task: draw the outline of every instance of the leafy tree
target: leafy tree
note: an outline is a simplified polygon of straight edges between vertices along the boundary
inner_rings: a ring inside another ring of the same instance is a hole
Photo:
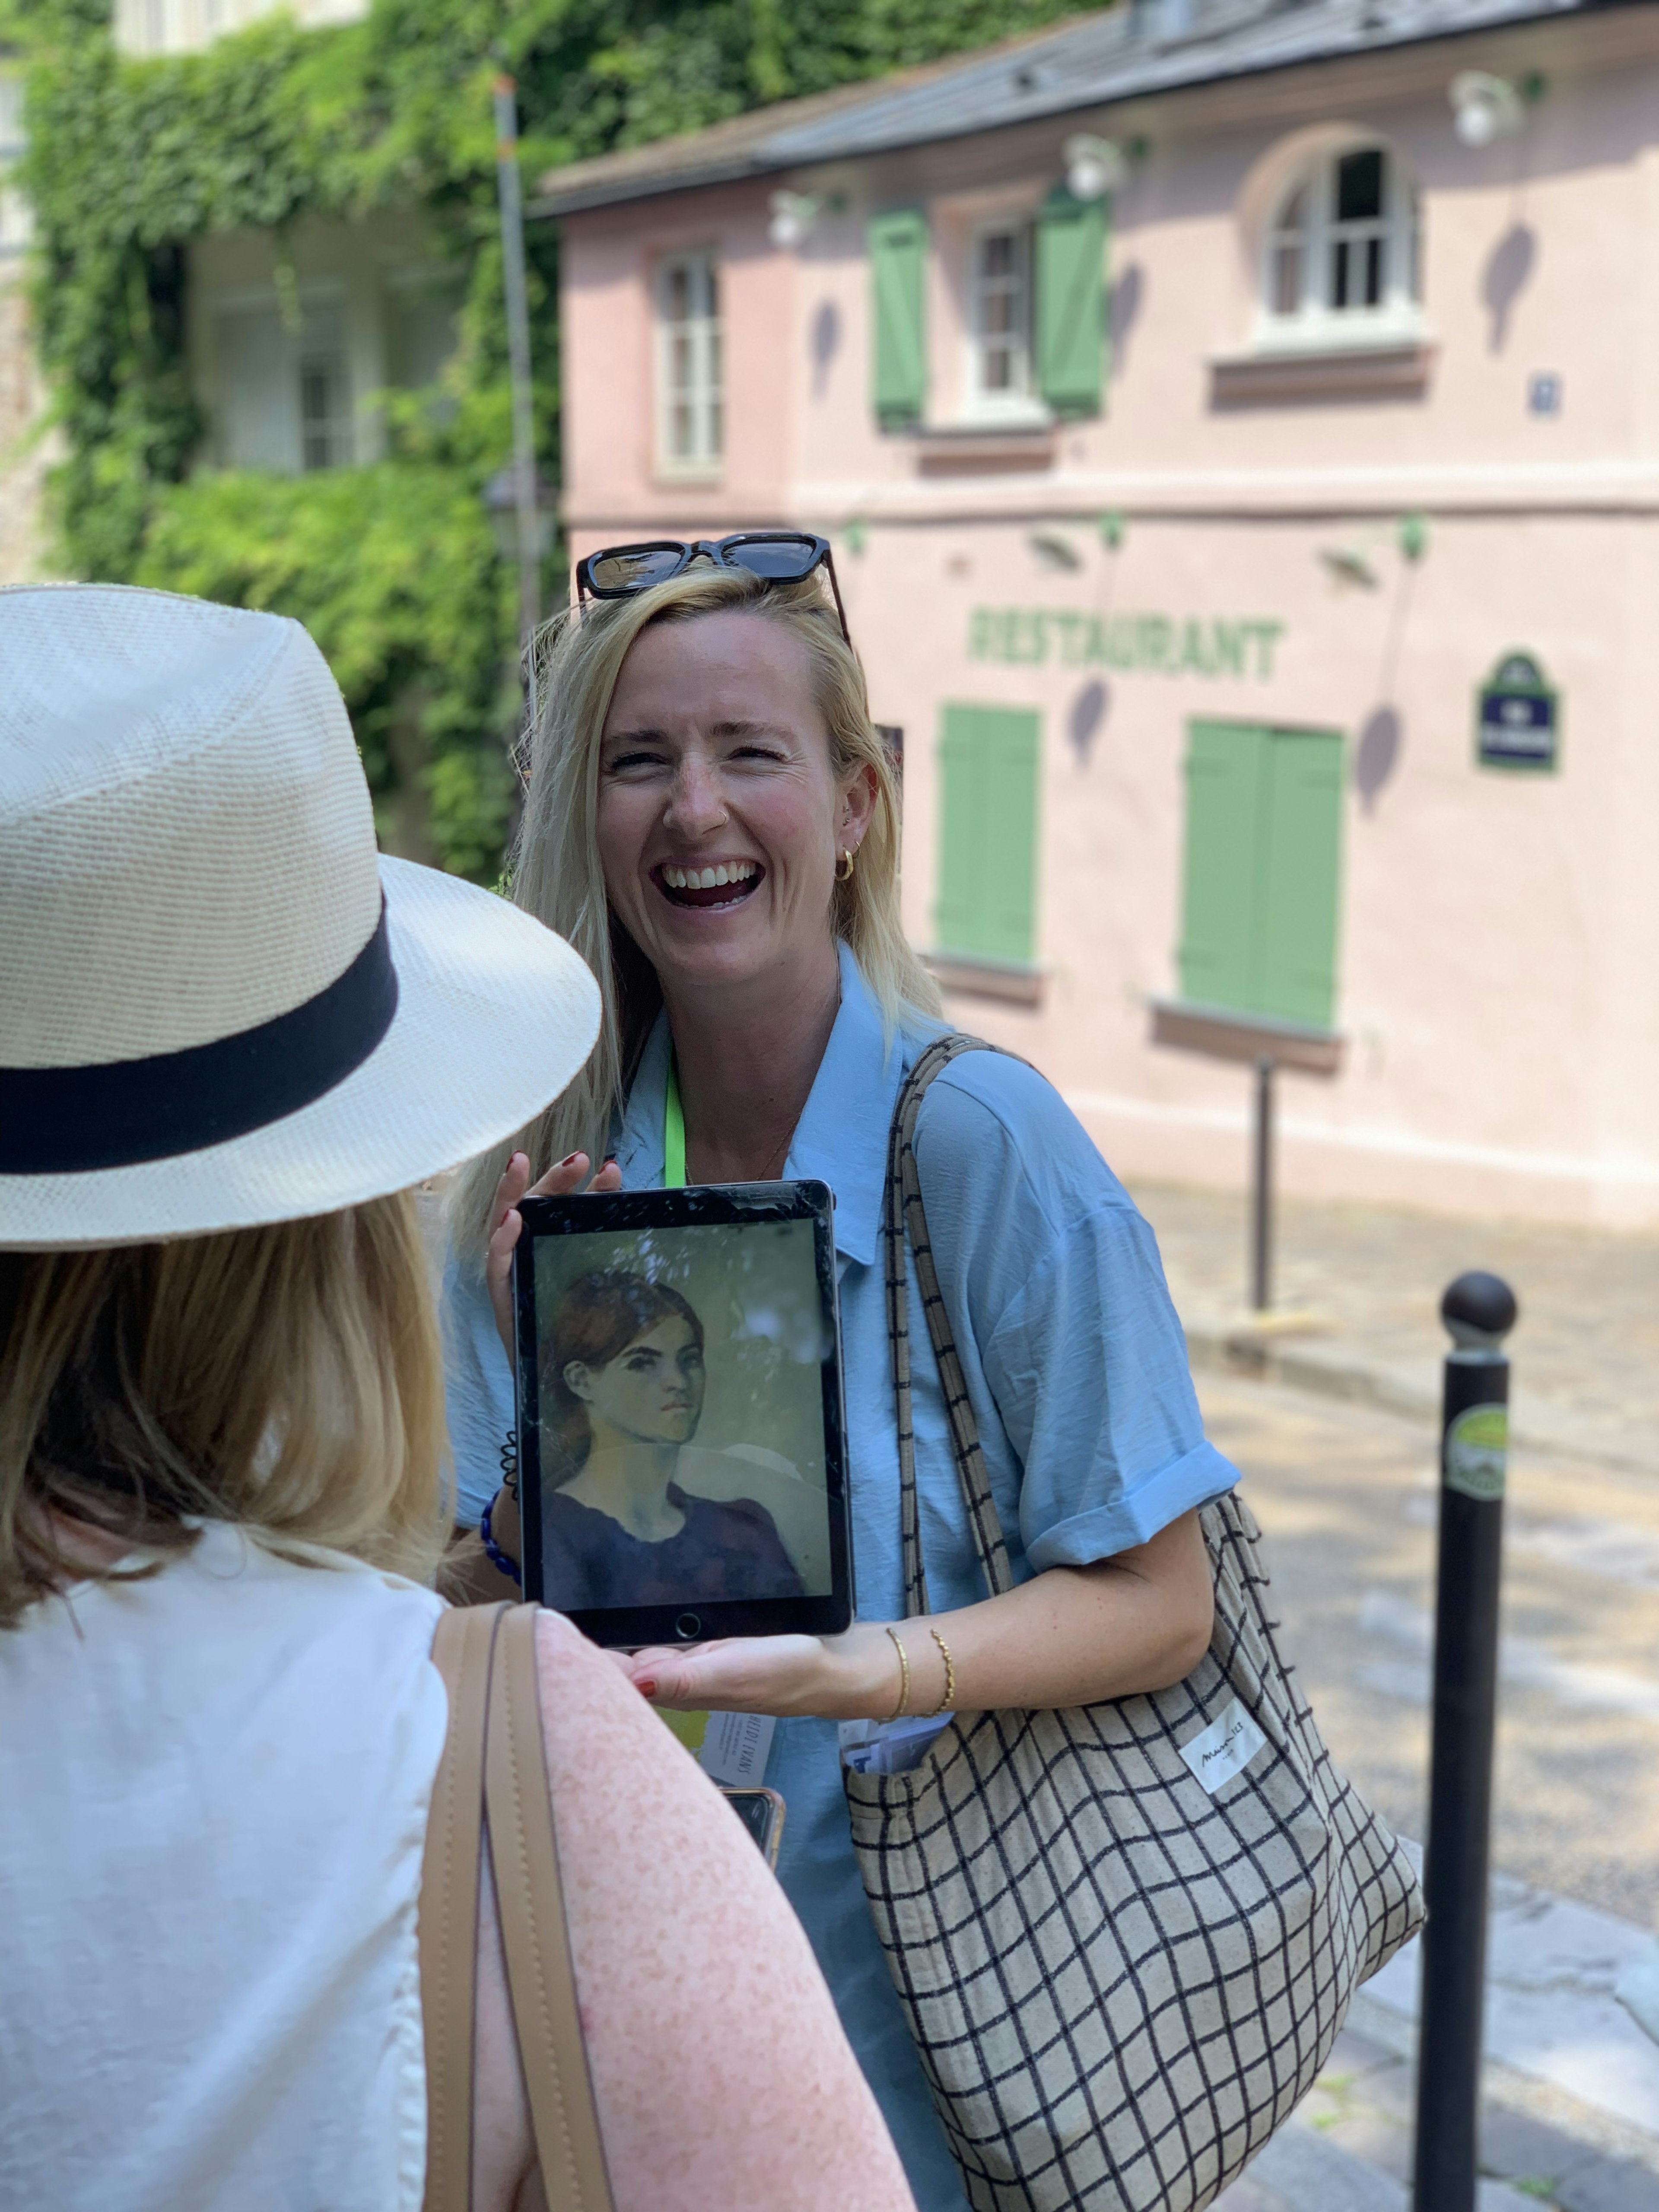
[[[153,584],[295,614],[316,635],[343,686],[384,823],[458,872],[493,881],[510,810],[515,595],[483,517],[481,488],[511,449],[489,85],[503,64],[518,78],[526,173],[719,121],[756,104],[825,89],[1038,27],[1066,11],[1059,0],[374,0],[361,22],[312,31],[273,15],[198,53],[135,62],[115,52],[108,0],[0,0],[0,38],[20,38],[28,56],[27,186],[37,219],[36,331],[67,451],[51,486],[59,557],[70,574]],[[445,408],[390,400],[392,457],[377,465],[289,477],[193,470],[204,428],[185,363],[185,293],[191,241],[240,230],[274,234],[281,293],[293,226],[309,216],[351,222],[389,208],[417,209],[465,286],[459,349],[445,376]],[[527,235],[542,468],[558,481],[556,236],[543,224]]]

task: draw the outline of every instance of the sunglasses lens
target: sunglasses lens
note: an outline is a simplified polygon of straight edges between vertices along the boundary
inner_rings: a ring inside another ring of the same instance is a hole
[[[815,561],[815,550],[812,539],[796,536],[781,536],[776,538],[756,538],[726,550],[727,562],[770,580],[798,580],[809,573]]]
[[[683,556],[678,549],[657,547],[619,548],[594,557],[589,569],[591,588],[601,592],[625,592],[643,590],[674,574]]]

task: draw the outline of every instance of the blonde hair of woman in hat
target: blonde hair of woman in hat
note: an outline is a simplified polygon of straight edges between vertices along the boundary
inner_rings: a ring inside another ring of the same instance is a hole
[[[816,571],[834,574],[825,541],[782,533],[693,547],[622,548],[580,564],[579,589],[598,595],[556,630],[543,673],[514,898],[580,949],[601,985],[600,1043],[556,1103],[469,1171],[447,1282],[448,1407],[465,1516],[490,1498],[514,1401],[501,1338],[517,1204],[532,1175],[574,1149],[614,1152],[625,1186],[816,1176],[834,1189],[860,1620],[842,1637],[736,1639],[636,1655],[635,1679],[663,1708],[737,1710],[775,1718],[766,1778],[788,1804],[779,1875],[806,1927],[926,2212],[961,2206],[963,2192],[869,1916],[848,1826],[836,1724],[1083,1705],[1176,1684],[1202,1658],[1211,1633],[1213,1589],[1197,1510],[1237,1479],[1205,1437],[1152,1235],[1058,1094],[1023,1061],[982,1051],[954,1059],[926,1093],[915,1139],[936,1256],[1018,1587],[987,1600],[975,1563],[936,1374],[924,1348],[915,1355],[916,1474],[933,1613],[906,1620],[894,1387],[880,1243],[890,1124],[903,1077],[939,1028],[938,993],[906,941],[899,909],[899,794],[854,651]],[[491,1506],[498,1535],[516,1525],[505,1492]],[[909,1334],[925,1348],[928,1330],[914,1291]],[[678,1103],[684,1158],[669,1164]]]
[[[416,1917],[428,1800],[446,1731],[445,1688],[428,1655],[442,1603],[426,1585],[449,1523],[436,1325],[410,1189],[537,1115],[581,1068],[599,1017],[592,980],[566,944],[487,892],[376,854],[371,809],[343,703],[319,653],[296,623],[144,592],[78,586],[0,592],[0,1850],[8,1902],[0,1921],[0,2205],[74,2211],[329,2205],[337,2212],[416,2212],[423,2197],[426,2117]],[[611,1662],[550,1613],[536,1624],[542,1726],[591,2069],[617,2212],[907,2206],[903,2179],[794,1919],[743,1829]],[[543,2203],[489,1889],[479,1941],[472,2203],[484,2212]]]

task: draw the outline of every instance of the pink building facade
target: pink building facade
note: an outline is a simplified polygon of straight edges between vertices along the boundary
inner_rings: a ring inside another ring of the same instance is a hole
[[[562,222],[566,516],[572,549],[786,523],[829,536],[878,720],[903,732],[906,923],[946,983],[953,1018],[1031,1059],[1055,1081],[1122,1175],[1234,1183],[1246,1176],[1252,1060],[1278,1063],[1282,1179],[1300,1192],[1652,1230],[1659,1218],[1659,9],[1419,0],[1320,0],[1296,10],[1181,0],[1093,17],[965,62],[763,112],[710,132],[555,173],[541,208]]]

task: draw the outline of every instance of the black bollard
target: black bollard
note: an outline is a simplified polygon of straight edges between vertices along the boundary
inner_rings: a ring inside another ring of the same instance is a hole
[[[1503,1498],[1506,1468],[1510,1365],[1500,1342],[1516,1322],[1517,1305],[1510,1288],[1495,1275],[1473,1272],[1457,1278],[1442,1298],[1441,1316],[1455,1342],[1445,1362],[1430,1803],[1425,1875],[1428,1920],[1423,1940],[1413,2212],[1474,2212],[1500,1590]]]

